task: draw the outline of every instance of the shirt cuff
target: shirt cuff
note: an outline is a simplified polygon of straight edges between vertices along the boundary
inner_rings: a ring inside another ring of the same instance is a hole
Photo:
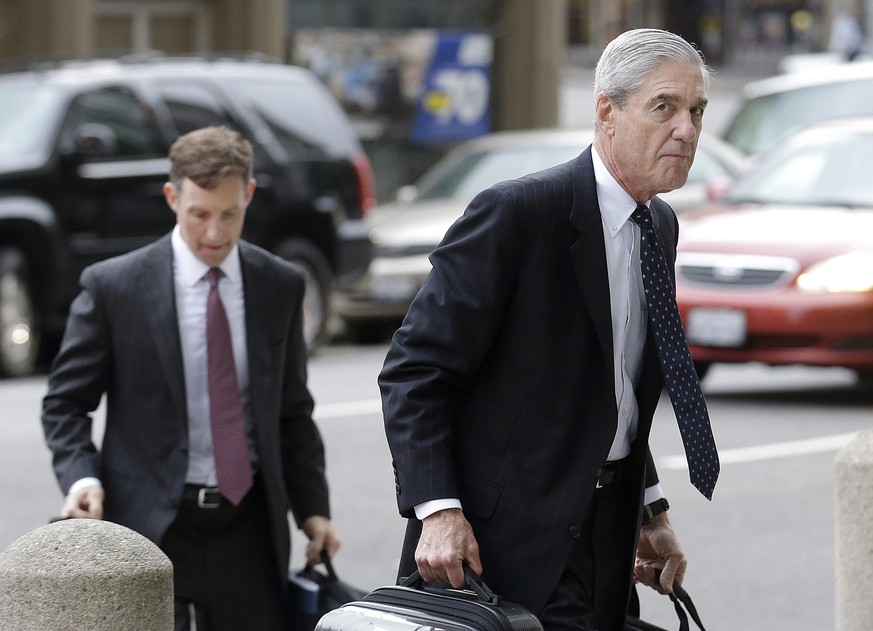
[[[96,486],[102,488],[102,483],[98,478],[94,477],[86,477],[78,480],[72,484],[67,494],[67,495],[71,495],[75,493],[83,488],[90,486]]]
[[[460,500],[452,498],[431,500],[415,506],[414,508],[416,516],[419,520],[423,520],[427,517],[441,510],[456,508],[461,508]]]
[[[652,486],[647,488],[646,487],[644,498],[644,506],[649,504],[665,497],[665,495],[659,483]]]

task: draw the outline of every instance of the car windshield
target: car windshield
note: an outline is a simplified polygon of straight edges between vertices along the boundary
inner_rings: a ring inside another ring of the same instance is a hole
[[[746,102],[729,127],[724,136],[729,143],[746,153],[752,155],[767,149],[777,141],[795,130],[823,120],[873,114],[873,79],[864,79],[801,88],[754,98]]]
[[[0,101],[0,170],[7,171],[31,167],[44,161],[50,149],[50,142],[56,130],[48,123],[58,119],[51,112],[60,105],[60,97],[58,92],[50,86],[27,83],[15,83],[1,86],[3,97]]]
[[[512,179],[562,163],[572,159],[581,153],[583,147],[576,145],[554,146],[501,148],[466,154],[442,168],[435,179],[426,178],[421,185],[417,199],[426,200],[450,198],[468,202],[481,191],[501,181]]]
[[[802,143],[786,146],[765,156],[760,164],[745,178],[739,181],[726,198],[727,202],[738,203],[747,202],[765,204],[796,205],[870,206],[872,200],[870,177],[869,158],[873,153],[873,133],[848,134],[831,132],[826,134],[817,134]]]

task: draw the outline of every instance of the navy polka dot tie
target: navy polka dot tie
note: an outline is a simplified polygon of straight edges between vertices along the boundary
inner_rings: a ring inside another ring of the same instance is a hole
[[[662,250],[652,226],[652,220],[648,207],[639,203],[632,217],[641,229],[641,244],[640,251],[642,276],[648,310],[648,326],[655,339],[664,380],[674,409],[684,446],[692,484],[707,498],[711,499],[720,468],[718,455],[711,429],[710,421],[700,384],[688,347],[675,298],[675,291]]]

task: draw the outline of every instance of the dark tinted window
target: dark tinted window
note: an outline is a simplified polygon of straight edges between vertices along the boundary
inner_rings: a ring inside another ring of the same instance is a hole
[[[248,109],[256,111],[282,147],[292,155],[311,152],[336,156],[347,156],[354,152],[356,142],[352,131],[342,112],[320,84],[314,81],[310,82],[287,80],[276,81],[267,79],[234,79],[235,97],[244,100]]]
[[[295,0],[289,4],[289,24],[292,29],[317,27],[344,28],[489,28],[496,22],[497,0],[420,0],[413,2],[406,0]]]
[[[159,88],[179,136],[204,127],[219,125],[239,130],[236,124],[228,115],[216,96],[206,87],[198,84],[164,81]]]
[[[95,158],[135,158],[164,156],[165,152],[156,129],[152,110],[140,101],[134,93],[127,88],[118,86],[102,88],[79,95],[71,103],[62,128],[61,142],[63,151],[73,150],[82,138],[99,138],[103,141],[103,150]]]

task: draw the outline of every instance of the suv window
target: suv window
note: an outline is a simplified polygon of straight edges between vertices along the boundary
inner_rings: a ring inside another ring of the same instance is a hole
[[[200,128],[217,125],[222,125],[240,131],[227,114],[215,95],[205,86],[190,83],[172,82],[163,82],[160,87],[160,91],[167,106],[177,132],[180,136]]]
[[[61,100],[59,92],[50,86],[30,83],[22,83],[3,86],[3,97],[0,101],[0,169],[13,171],[18,168],[25,168],[39,162],[50,150],[51,141],[56,128],[52,125],[47,125],[45,121],[51,121],[54,113],[59,110]]]
[[[725,134],[725,139],[731,144],[748,154],[756,154],[766,149],[791,132],[822,120],[873,114],[873,79],[868,78],[806,87],[765,95],[748,100],[736,115]]]
[[[164,151],[155,128],[151,109],[140,101],[129,89],[122,87],[104,87],[82,94],[73,99],[62,127],[61,141],[63,149],[71,149],[78,141],[84,129],[89,131],[84,135],[92,135],[96,130],[108,128],[113,136],[112,142],[107,142],[99,155],[99,159],[158,157],[163,157]]]
[[[267,124],[281,146],[292,156],[307,150],[319,150],[335,156],[349,156],[355,149],[348,144],[350,134],[347,130],[347,125],[331,102],[322,98],[317,88],[310,84],[299,81],[274,81],[258,79],[236,79],[233,84],[238,87],[238,96],[245,101],[247,107],[256,111]],[[294,103],[292,108],[287,107],[288,103]]]
[[[203,127],[214,126],[224,126],[240,132],[245,136],[249,136],[226,110],[218,95],[206,85],[196,83],[177,81],[163,81],[159,87],[159,91],[165,104],[179,136]],[[254,145],[255,170],[262,168],[267,162],[258,147]]]

